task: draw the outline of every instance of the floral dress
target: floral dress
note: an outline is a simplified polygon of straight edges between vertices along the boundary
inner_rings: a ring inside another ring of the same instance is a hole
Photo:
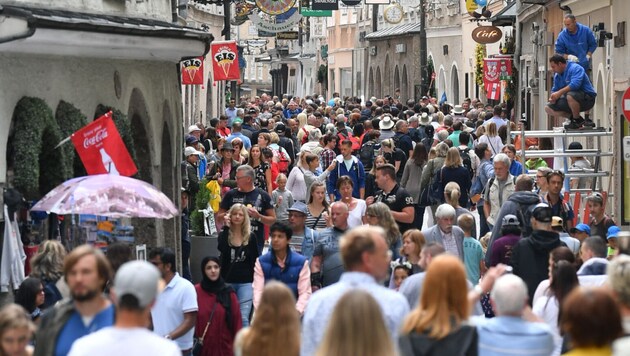
[[[267,192],[267,187],[266,172],[269,168],[269,164],[266,162],[261,162],[258,166],[254,167],[255,177],[254,183],[255,187],[259,188],[264,191]]]

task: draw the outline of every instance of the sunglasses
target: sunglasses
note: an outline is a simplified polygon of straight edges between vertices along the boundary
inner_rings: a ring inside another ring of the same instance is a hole
[[[554,170],[550,172],[547,175],[548,178],[554,175],[556,175],[560,176],[563,181],[565,177],[565,173],[559,170]]]

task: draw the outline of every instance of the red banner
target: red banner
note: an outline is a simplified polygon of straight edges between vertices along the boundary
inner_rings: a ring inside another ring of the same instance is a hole
[[[212,42],[211,49],[213,67],[214,79],[215,81],[226,80],[240,80],[240,75],[237,46],[235,41],[224,41],[222,42]]]
[[[203,70],[204,59],[202,56],[197,58],[192,58],[184,60],[180,62],[181,67],[182,79],[182,85],[204,85],[204,68]]]
[[[111,111],[72,134],[71,139],[89,175],[104,174],[111,174],[127,176],[131,176],[137,173],[137,168],[124,143],[113,121]]]
[[[512,68],[511,59],[490,59],[486,58],[484,61],[484,67],[483,71],[484,75],[484,87],[486,91],[487,98],[493,100],[499,100],[501,92],[501,80],[510,78],[512,74]]]

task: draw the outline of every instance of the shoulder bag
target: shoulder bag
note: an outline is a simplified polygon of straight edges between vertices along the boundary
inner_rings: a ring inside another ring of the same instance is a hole
[[[208,321],[205,326],[202,336],[199,338],[194,338],[193,341],[192,355],[195,356],[200,356],[203,346],[203,341],[207,332],[208,328],[211,323],[214,314],[216,309],[217,304],[219,303],[218,298],[215,302]]]

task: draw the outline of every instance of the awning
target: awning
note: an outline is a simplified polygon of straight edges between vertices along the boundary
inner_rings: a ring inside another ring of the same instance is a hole
[[[398,36],[419,33],[421,28],[420,23],[412,23],[391,27],[390,27],[373,32],[366,35],[365,38],[369,40],[377,40],[385,38]]]
[[[184,57],[201,56],[207,53],[213,36],[207,32],[164,21],[142,18],[76,12],[67,10],[0,5],[0,18],[24,18],[30,31],[19,39],[6,42],[0,44],[0,52],[22,53],[40,55],[53,55],[155,61],[168,61],[177,62]]]
[[[494,16],[489,19],[493,26],[514,26],[516,20],[517,10],[515,4],[517,2],[511,2]]]

